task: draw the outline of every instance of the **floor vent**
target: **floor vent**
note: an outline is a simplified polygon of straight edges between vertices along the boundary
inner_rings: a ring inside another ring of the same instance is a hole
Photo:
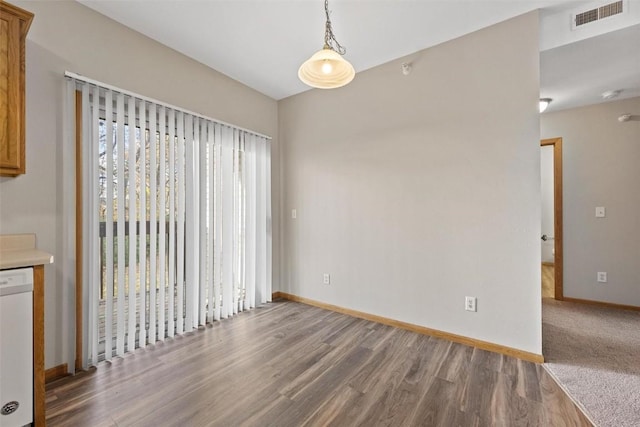
[[[620,0],[615,2],[575,14],[572,23],[572,29],[575,29],[586,24],[600,20],[609,17],[623,13],[623,0]]]

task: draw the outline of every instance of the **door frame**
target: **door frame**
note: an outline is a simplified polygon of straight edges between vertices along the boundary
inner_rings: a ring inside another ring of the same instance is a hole
[[[562,162],[562,137],[555,137],[557,138],[542,139],[539,146],[553,146],[554,150],[554,166],[553,170],[554,180],[554,233],[555,237],[554,244],[554,249],[555,253],[554,258],[554,299],[559,300],[564,300],[563,289],[563,184],[562,179],[563,175]]]

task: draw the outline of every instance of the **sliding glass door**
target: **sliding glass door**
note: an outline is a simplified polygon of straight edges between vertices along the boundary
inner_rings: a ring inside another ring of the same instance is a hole
[[[66,91],[79,91],[75,121],[80,133],[82,194],[82,213],[83,291],[83,361],[87,366],[194,329],[209,322],[225,318],[269,300],[271,295],[270,142],[267,138],[126,92],[69,78]]]

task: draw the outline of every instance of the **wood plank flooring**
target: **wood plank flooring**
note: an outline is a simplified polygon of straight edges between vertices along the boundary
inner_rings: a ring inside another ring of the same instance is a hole
[[[588,421],[540,365],[329,311],[289,301],[278,301],[185,335],[101,364],[92,370],[49,384],[47,391],[47,424],[53,426],[410,426],[590,426]]]
[[[541,278],[542,276],[542,298],[554,298],[555,294],[555,269],[553,265],[547,265],[543,264]]]

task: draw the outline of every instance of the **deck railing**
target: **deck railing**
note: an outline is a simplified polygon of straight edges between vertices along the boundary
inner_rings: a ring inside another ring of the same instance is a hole
[[[106,281],[106,269],[107,263],[106,256],[107,238],[106,234],[107,226],[107,221],[101,221],[99,225],[100,249],[100,266],[101,270],[100,299],[105,299],[107,286]],[[135,236],[140,236],[142,227],[145,227],[146,243],[145,265],[147,270],[145,287],[148,291],[149,281],[149,276],[148,271],[149,267],[150,241],[149,237],[153,226],[155,225],[155,231],[159,236],[160,230],[160,221],[153,223],[149,221],[144,222],[138,221],[135,224]],[[117,249],[118,239],[118,233],[117,224],[115,221],[111,223],[113,227],[113,255],[114,277],[114,296],[117,296],[117,276],[116,272],[117,268],[118,253]],[[129,258],[129,247],[130,223],[126,221],[124,229],[125,242],[124,265],[126,273],[128,276]],[[165,256],[168,258],[170,221],[165,221],[165,244],[166,251]],[[137,263],[136,267],[139,268],[140,252],[139,244],[136,244],[137,252],[136,257]],[[140,291],[139,274],[139,270],[136,275],[136,290]],[[177,222],[174,222],[174,231],[177,236]],[[177,238],[175,242],[177,252]],[[158,257],[161,255],[156,251]],[[168,266],[168,261],[164,264]]]

